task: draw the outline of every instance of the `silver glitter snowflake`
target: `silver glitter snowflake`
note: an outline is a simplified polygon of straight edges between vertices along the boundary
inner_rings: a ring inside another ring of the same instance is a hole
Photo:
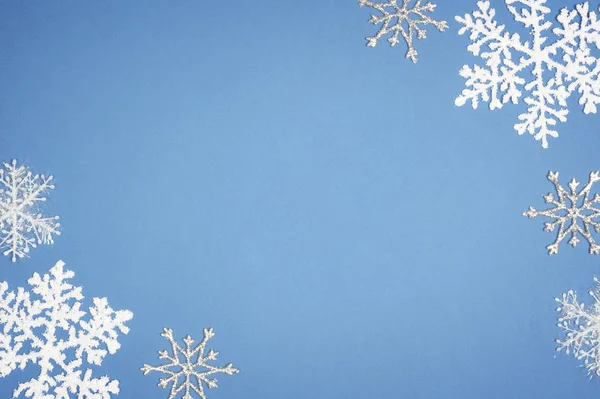
[[[53,235],[60,235],[59,229],[58,216],[48,217],[43,217],[38,208],[39,203],[47,200],[43,195],[53,188],[52,176],[34,175],[23,165],[17,167],[17,163],[14,159],[11,163],[4,163],[4,169],[0,169],[0,248],[4,249],[3,256],[12,255],[12,261],[15,262],[17,258],[22,258],[30,252],[30,248],[34,248],[39,244],[53,244]]]
[[[547,0],[505,0],[509,11],[516,21],[529,30],[531,40],[522,40],[519,34],[505,31],[505,25],[499,25],[495,19],[495,12],[488,1],[477,1],[478,10],[455,19],[463,25],[458,34],[470,33],[469,38],[472,42],[467,48],[473,55],[478,56],[484,61],[484,65],[463,66],[459,75],[466,79],[466,87],[456,99],[455,104],[462,107],[469,100],[476,109],[480,101],[488,102],[491,110],[502,108],[503,104],[510,102],[516,105],[525,91],[524,101],[529,108],[517,118],[522,122],[513,125],[519,136],[527,132],[542,143],[542,148],[548,148],[548,137],[558,137],[558,132],[553,129],[558,121],[566,122],[568,113],[567,100],[574,91],[580,94],[579,102],[586,114],[595,113],[600,102],[600,59],[597,52],[600,47],[600,20],[597,13],[591,9],[587,2],[576,5],[574,10],[562,9],[556,18],[558,25],[548,21],[547,16],[552,10],[545,5]]]
[[[522,215],[531,218],[542,216],[553,218],[553,222],[546,222],[544,230],[551,233],[557,226],[559,227],[557,237],[554,243],[547,246],[548,252],[551,255],[558,253],[558,248],[561,241],[570,234],[569,244],[575,247],[580,240],[577,238],[578,233],[585,238],[589,245],[589,254],[600,254],[600,245],[596,244],[591,234],[591,226],[596,233],[600,232],[600,223],[596,220],[600,215],[600,209],[595,207],[594,204],[600,204],[600,195],[596,194],[590,201],[590,191],[594,182],[600,181],[600,171],[590,173],[588,183],[577,193],[578,182],[574,179],[569,183],[570,193],[558,183],[558,172],[548,172],[547,179],[554,184],[558,199],[550,192],[543,197],[547,204],[555,205],[553,208],[538,211],[532,207]]]
[[[229,375],[240,372],[229,363],[224,367],[217,367],[209,365],[207,361],[216,360],[218,352],[212,350],[204,357],[207,341],[215,335],[212,328],[204,329],[204,338],[196,347],[192,348],[194,341],[188,334],[183,340],[186,346],[184,348],[177,343],[173,336],[173,331],[165,327],[161,335],[170,341],[172,348],[172,356],[165,350],[159,351],[159,359],[167,359],[170,363],[159,366],[152,366],[145,364],[141,369],[145,375],[152,371],[158,371],[169,375],[169,377],[159,379],[158,386],[165,388],[172,383],[169,399],[173,399],[184,390],[183,399],[192,399],[192,392],[198,394],[202,399],[206,399],[202,382],[209,388],[217,388],[217,380],[206,377],[216,373],[224,373]],[[206,370],[197,370],[201,368]]]
[[[418,55],[413,43],[414,41],[415,31],[418,39],[422,39],[426,38],[426,30],[418,25],[434,25],[438,30],[443,32],[448,26],[446,21],[440,21],[436,20],[425,14],[428,12],[433,12],[436,5],[429,2],[422,4],[422,0],[416,0],[411,8],[409,6],[414,0],[390,0],[383,2],[376,2],[368,0],[358,0],[359,6],[368,6],[380,12],[380,16],[372,15],[369,22],[375,25],[383,24],[375,36],[366,38],[368,47],[375,47],[379,39],[386,35],[392,33],[388,40],[389,44],[393,47],[399,43],[401,34],[408,47],[406,58],[410,58],[416,64]],[[398,5],[398,1],[402,2],[401,6]]]
[[[590,290],[589,293],[594,299],[594,303],[587,309],[583,303],[578,303],[576,293],[571,290],[562,294],[562,298],[555,299],[560,305],[556,310],[561,313],[557,324],[563,331],[565,337],[555,340],[559,346],[555,349],[558,351],[564,350],[567,355],[572,354],[579,360],[583,360],[583,365],[588,371],[591,378],[593,375],[600,376],[600,282],[597,278],[593,278],[598,286],[594,290]]]

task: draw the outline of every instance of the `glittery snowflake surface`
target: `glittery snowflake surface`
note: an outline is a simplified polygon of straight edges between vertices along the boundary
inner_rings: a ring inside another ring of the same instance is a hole
[[[496,13],[488,1],[477,1],[478,10],[455,19],[463,25],[458,34],[470,33],[471,44],[467,48],[471,53],[482,58],[486,65],[463,66],[459,74],[466,79],[466,87],[454,102],[460,107],[470,100],[474,109],[480,101],[489,102],[489,108],[493,110],[510,101],[516,105],[525,92],[523,101],[528,105],[527,111],[519,116],[520,122],[514,125],[514,129],[521,135],[527,132],[542,143],[542,148],[548,148],[548,137],[558,137],[558,132],[553,129],[558,121],[565,122],[568,113],[567,100],[573,91],[579,93],[579,101],[585,114],[595,113],[600,102],[600,60],[597,55],[600,44],[600,21],[596,12],[591,10],[587,2],[575,6],[574,10],[563,9],[556,18],[558,22],[556,26],[545,17],[552,11],[545,5],[547,0],[505,0],[514,19],[530,31],[530,40],[523,41],[518,33],[510,33],[494,19]],[[555,40],[550,42],[550,32]]]
[[[375,36],[366,38],[368,47],[373,47],[377,44],[378,40],[387,35],[391,34],[387,40],[392,47],[400,43],[400,35],[409,47],[405,57],[410,59],[416,64],[418,54],[414,46],[415,32],[418,39],[422,39],[426,38],[426,30],[419,25],[433,25],[440,31],[444,31],[448,26],[446,21],[441,21],[435,20],[426,14],[434,11],[436,5],[429,2],[423,4],[422,0],[392,0],[381,2],[366,0],[358,0],[359,7],[366,6],[374,9],[382,14],[378,16],[372,15],[369,22],[375,25],[382,25]],[[402,5],[398,5],[398,1],[402,2]]]
[[[600,376],[600,282],[597,278],[593,278],[598,286],[594,290],[590,290],[589,293],[595,301],[587,309],[584,304],[578,302],[576,293],[571,290],[562,294],[562,298],[555,299],[560,305],[556,310],[561,313],[557,324],[563,331],[563,337],[556,340],[556,342],[559,346],[555,349],[558,351],[564,350],[567,355],[572,353],[578,360],[582,360],[590,375]]]
[[[169,363],[159,366],[152,366],[145,364],[141,369],[145,375],[152,371],[158,371],[170,376],[160,379],[158,386],[165,388],[170,384],[172,384],[168,399],[175,399],[179,393],[183,393],[183,399],[192,399],[192,392],[196,393],[201,399],[206,399],[202,382],[209,388],[217,388],[217,380],[206,377],[216,373],[223,373],[230,375],[240,372],[229,363],[224,367],[216,367],[208,364],[207,361],[216,360],[218,352],[211,350],[204,357],[207,341],[215,335],[212,328],[204,329],[204,338],[196,347],[192,348],[194,341],[188,334],[183,340],[185,344],[185,348],[179,345],[174,338],[172,329],[165,328],[161,335],[170,341],[172,348],[172,354],[165,350],[159,352],[159,359],[167,359]]]
[[[38,208],[39,203],[46,201],[44,194],[55,187],[51,184],[52,176],[34,175],[24,166],[18,166],[15,159],[10,163],[4,163],[4,168],[0,170],[0,248],[4,249],[3,255],[12,257],[13,263],[18,258],[22,258],[30,252],[30,248],[34,248],[39,244],[53,244],[53,235],[60,235],[58,229],[60,225],[57,221],[60,217],[43,217]]]
[[[555,207],[544,210],[537,210],[532,207],[522,215],[531,218],[542,216],[553,218],[553,221],[545,223],[544,231],[551,232],[558,226],[559,228],[555,242],[547,247],[549,255],[557,254],[559,245],[562,240],[570,234],[569,244],[575,247],[579,241],[578,234],[584,237],[589,244],[589,253],[594,254],[600,254],[600,245],[596,244],[591,232],[592,228],[598,233],[600,229],[600,223],[596,220],[600,215],[600,208],[596,208],[593,204],[600,204],[600,195],[596,194],[591,200],[590,193],[593,183],[600,181],[600,172],[592,172],[589,176],[589,182],[577,193],[578,183],[574,178],[569,184],[570,193],[558,183],[558,172],[549,172],[547,178],[555,187],[558,199],[550,192],[543,197],[546,203]]]
[[[32,287],[31,293],[19,287],[16,292],[7,291],[8,284],[0,281],[0,377],[5,377],[18,368],[25,369],[28,364],[39,366],[38,375],[26,382],[20,383],[14,391],[13,397],[17,398],[22,394],[31,399],[108,399],[119,392],[118,381],[106,377],[92,378],[92,369],[81,370],[84,360],[93,365],[100,365],[107,354],[114,354],[120,347],[117,330],[127,335],[129,329],[125,325],[134,315],[126,310],[114,311],[109,307],[106,298],[93,298],[94,305],[89,310],[90,317],[85,321],[86,312],[81,310],[81,287],[74,287],[66,281],[74,276],[74,272],[63,269],[64,263],[60,260],[48,273],[41,276],[36,273],[27,281]]]

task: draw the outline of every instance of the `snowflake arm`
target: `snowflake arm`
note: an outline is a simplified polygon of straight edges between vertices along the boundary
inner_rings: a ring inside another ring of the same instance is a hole
[[[488,1],[477,1],[478,11],[454,18],[463,25],[459,31],[460,35],[470,32],[471,43],[467,48],[473,55],[478,56],[485,62],[485,66],[463,66],[459,75],[466,79],[465,88],[455,101],[456,106],[461,106],[470,101],[474,109],[478,107],[479,101],[489,102],[489,108],[493,110],[510,101],[516,105],[523,96],[523,101],[528,107],[526,112],[518,116],[519,122],[513,128],[521,135],[527,132],[542,142],[542,148],[548,148],[548,137],[558,137],[558,132],[554,128],[558,122],[566,122],[568,113],[567,100],[573,91],[580,93],[580,104],[584,106],[584,113],[596,113],[596,104],[600,103],[600,59],[591,55],[592,48],[600,49],[600,23],[595,12],[590,11],[588,3],[579,4],[571,11],[563,9],[557,17],[560,26],[552,29],[552,23],[545,19],[551,11],[545,4],[547,0],[505,0],[514,19],[530,30],[531,40],[523,42],[518,34],[504,32],[505,26],[495,22],[495,12]],[[551,44],[546,45],[551,32],[557,39]]]
[[[158,386],[165,388],[172,383],[169,398],[174,399],[180,392],[185,391],[182,399],[192,399],[191,392],[195,392],[201,399],[206,399],[203,387],[202,382],[206,384],[208,388],[218,388],[217,380],[208,378],[208,376],[217,373],[224,373],[228,375],[232,375],[240,370],[233,368],[231,362],[223,367],[215,367],[206,362],[210,360],[216,360],[218,353],[211,349],[204,358],[204,354],[208,340],[214,336],[214,332],[212,328],[204,329],[204,339],[194,348],[192,348],[194,341],[192,337],[188,335],[184,338],[185,348],[179,345],[174,338],[172,329],[164,328],[162,336],[168,339],[172,348],[172,356],[165,350],[159,351],[159,359],[167,359],[169,363],[158,366],[152,366],[145,363],[141,369],[145,375],[153,371],[157,371],[168,375],[168,377],[159,379]],[[197,371],[200,367],[205,369],[205,371]],[[191,377],[195,377],[195,384]],[[179,358],[181,354],[183,361]],[[192,358],[196,357],[195,362]]]
[[[400,43],[400,37],[401,35],[408,47],[406,58],[410,58],[416,64],[418,54],[414,46],[415,32],[418,39],[422,39],[426,38],[426,30],[420,27],[420,25],[432,25],[442,32],[448,27],[447,22],[435,20],[426,14],[429,12],[433,12],[436,5],[429,2],[422,4],[422,0],[417,0],[411,9],[408,4],[413,0],[389,0],[385,2],[376,2],[368,0],[358,0],[359,7],[368,6],[380,12],[380,16],[372,15],[369,22],[375,25],[382,25],[375,36],[366,38],[368,47],[375,47],[378,41],[383,37],[389,34],[388,42],[392,47]],[[402,6],[397,5],[397,1],[402,1]]]
[[[23,395],[32,399],[70,399],[75,392],[79,398],[96,398],[109,399],[111,394],[119,393],[118,380],[111,381],[108,377],[92,378],[90,369],[81,370],[84,360],[93,365],[100,365],[107,354],[113,354],[121,347],[117,341],[117,330],[127,335],[129,329],[124,324],[134,316],[130,311],[112,311],[105,298],[93,298],[94,306],[89,309],[90,318],[86,321],[82,319],[87,313],[81,310],[81,287],[74,287],[66,281],[74,276],[74,272],[63,269],[64,263],[60,260],[48,273],[42,276],[36,273],[27,282],[33,287],[30,293],[19,288],[16,293],[7,291],[7,283],[0,282],[0,377],[5,377],[17,368],[23,370],[29,363],[38,365],[40,370],[37,377],[19,384],[13,394],[14,399]],[[57,339],[56,334],[59,330],[67,334],[69,338]],[[66,353],[74,353],[74,359],[68,359]],[[31,300],[32,295],[36,295],[39,299]]]
[[[52,183],[53,176],[33,175],[24,165],[18,166],[15,159],[10,163],[4,163],[4,169],[0,169],[0,248],[4,249],[3,255],[12,256],[11,260],[15,262],[17,258],[23,258],[29,253],[31,248],[35,248],[39,244],[49,245],[53,243],[53,235],[60,235],[58,216],[44,217],[38,210],[39,203],[46,201],[45,194],[55,187]]]
[[[549,51],[553,52],[560,47],[564,53],[563,59],[564,65],[556,64],[555,67],[561,75],[565,76],[567,80],[571,77],[572,82],[566,90],[570,92],[576,90],[581,94],[579,104],[584,106],[583,110],[584,114],[596,113],[597,109],[596,105],[600,103],[600,59],[591,55],[592,48],[600,49],[600,20],[595,12],[590,12],[588,2],[577,5],[575,10],[571,11],[563,9],[556,19],[563,27],[554,29],[553,33],[564,39],[551,46]],[[579,16],[580,22],[575,19]],[[567,43],[573,47],[567,47]]]
[[[600,232],[600,223],[597,219],[600,215],[600,208],[596,208],[593,204],[600,204],[600,195],[596,194],[590,201],[590,193],[593,184],[600,180],[600,171],[590,173],[588,182],[581,191],[577,192],[578,183],[574,178],[569,184],[570,193],[558,183],[558,172],[549,172],[547,178],[554,186],[558,196],[557,200],[551,192],[543,197],[546,203],[555,207],[539,211],[532,207],[522,214],[530,218],[542,216],[554,219],[553,221],[545,223],[544,231],[551,232],[558,226],[558,232],[554,243],[547,246],[548,252],[551,255],[558,253],[559,243],[570,234],[569,244],[575,247],[579,241],[578,233],[588,241],[590,254],[600,254],[600,245],[596,244],[592,234],[592,227],[596,233]]]
[[[579,360],[583,360],[584,365],[587,369],[590,376],[595,375],[600,377],[600,282],[597,278],[593,278],[598,285],[595,291],[590,289],[589,294],[594,298],[594,304],[586,309],[584,304],[578,302],[576,293],[570,290],[566,293],[563,293],[561,298],[554,299],[561,305],[556,310],[562,314],[559,316],[557,326],[563,330],[563,337],[555,341],[559,345],[555,350],[560,351],[564,350],[567,355],[572,354]]]
[[[455,19],[464,25],[459,31],[460,36],[466,32],[471,30],[470,39],[474,42],[466,48],[472,53],[484,59],[487,68],[476,65],[472,68],[464,65],[459,75],[467,79],[466,86],[462,93],[455,101],[456,105],[463,106],[469,99],[474,109],[478,107],[479,99],[490,104],[490,109],[501,108],[504,103],[510,101],[516,104],[522,93],[519,88],[525,81],[517,76],[515,72],[518,68],[510,69],[501,66],[503,57],[508,65],[514,68],[515,64],[512,61],[511,48],[517,47],[523,49],[518,33],[511,35],[504,31],[505,25],[498,25],[494,19],[495,11],[489,7],[489,2],[478,2],[479,10],[474,12],[473,16],[466,14],[464,18],[456,17]],[[501,92],[505,92],[501,100],[498,96]],[[487,46],[488,51],[482,51],[482,47]]]

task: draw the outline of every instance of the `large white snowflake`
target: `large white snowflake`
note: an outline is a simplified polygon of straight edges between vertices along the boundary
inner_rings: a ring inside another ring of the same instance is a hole
[[[596,194],[591,200],[590,193],[593,183],[600,181],[600,171],[590,173],[588,183],[577,193],[579,183],[574,179],[569,183],[570,193],[558,183],[558,172],[549,172],[547,178],[555,187],[558,196],[557,200],[551,192],[543,196],[546,203],[555,207],[544,210],[537,210],[532,207],[522,215],[531,218],[542,216],[553,218],[553,222],[546,222],[544,230],[551,233],[559,225],[557,237],[554,243],[546,247],[550,255],[558,253],[559,244],[567,235],[571,234],[569,244],[575,247],[579,241],[577,234],[581,234],[589,244],[589,253],[594,254],[600,254],[600,245],[596,244],[591,234],[591,227],[598,233],[600,229],[600,222],[596,220],[600,215],[600,208],[596,208],[593,204],[600,204],[600,195]]]
[[[35,248],[37,244],[53,244],[53,235],[60,235],[58,229],[60,225],[57,221],[60,217],[43,217],[38,208],[39,203],[47,200],[43,195],[53,188],[52,176],[34,175],[24,165],[18,166],[14,159],[11,163],[4,163],[4,168],[0,170],[0,248],[4,249],[3,256],[12,255],[12,261],[15,262],[17,258],[22,258],[30,252],[30,248]]]
[[[476,109],[480,99],[488,103],[491,110],[499,108],[509,101],[516,105],[525,90],[524,102],[528,105],[527,111],[518,117],[521,122],[513,126],[520,136],[528,131],[537,140],[541,140],[543,149],[548,147],[548,137],[558,137],[558,132],[552,129],[558,121],[565,122],[568,114],[567,99],[575,90],[580,94],[579,103],[586,114],[595,113],[600,102],[600,59],[592,55],[592,49],[600,49],[600,21],[596,12],[591,11],[587,2],[575,6],[575,10],[562,9],[557,18],[559,25],[551,30],[556,40],[550,44],[548,34],[553,24],[545,19],[551,11],[545,4],[547,0],[505,0],[514,19],[530,30],[531,41],[523,41],[518,33],[504,32],[505,25],[498,25],[494,18],[495,12],[488,1],[477,1],[478,10],[463,17],[456,16],[456,20],[464,25],[459,31],[459,35],[469,31],[472,43],[466,49],[485,60],[485,66],[476,65],[472,68],[466,65],[461,68],[460,75],[466,79],[466,87],[454,102],[460,107],[470,100]]]
[[[58,261],[48,274],[40,275],[36,273],[27,281],[32,287],[31,293],[19,287],[16,292],[8,290],[7,282],[0,282],[0,377],[5,377],[18,368],[22,370],[29,363],[39,365],[39,375],[26,382],[20,383],[13,393],[14,399],[23,393],[26,397],[34,399],[108,399],[119,392],[118,381],[106,377],[92,378],[92,369],[81,370],[84,359],[90,364],[100,365],[107,353],[114,354],[120,347],[117,330],[127,335],[129,329],[125,325],[134,315],[128,310],[113,311],[108,305],[106,298],[93,298],[94,305],[89,310],[90,317],[85,321],[86,312],[81,310],[81,287],[74,287],[66,281],[74,276],[73,272],[63,268],[64,262]],[[33,293],[40,299],[32,299]]]
[[[204,357],[207,341],[215,335],[212,328],[204,329],[204,339],[193,349],[194,339],[188,335],[183,339],[185,345],[185,349],[177,343],[173,336],[173,331],[165,327],[161,335],[170,341],[172,348],[172,356],[165,350],[159,351],[159,359],[168,359],[169,363],[159,366],[152,366],[145,364],[141,369],[145,375],[152,371],[158,371],[169,375],[169,377],[159,379],[158,386],[165,388],[172,383],[169,399],[173,399],[184,390],[183,399],[192,399],[192,392],[198,394],[202,399],[206,399],[202,382],[206,383],[208,388],[217,388],[217,379],[206,378],[215,373],[223,373],[230,375],[240,372],[229,363],[224,367],[217,367],[209,365],[207,361],[216,360],[218,352],[211,350]],[[200,368],[206,369],[204,371],[198,370]]]
[[[579,360],[583,360],[583,364],[587,369],[590,377],[594,375],[600,376],[600,280],[594,278],[597,285],[595,289],[588,292],[594,298],[594,303],[586,309],[585,304],[577,302],[577,296],[575,292],[571,290],[562,294],[562,298],[555,299],[560,305],[556,310],[561,313],[557,324],[563,331],[563,337],[555,341],[559,346],[555,349],[558,351],[564,350],[567,355],[572,354]]]
[[[371,15],[369,22],[375,25],[383,24],[375,36],[366,38],[368,47],[375,47],[379,39],[391,33],[391,35],[387,40],[392,47],[400,43],[400,34],[408,46],[406,58],[410,58],[416,64],[418,54],[414,46],[414,41],[415,31],[418,39],[422,39],[426,38],[426,30],[418,25],[433,25],[440,31],[444,31],[448,26],[446,21],[436,21],[425,13],[434,11],[436,5],[429,2],[422,4],[422,0],[415,0],[411,8],[410,5],[414,0],[390,0],[383,2],[378,2],[367,0],[358,0],[359,6],[368,6],[380,12],[381,16]],[[401,6],[398,5],[398,1],[402,2]]]

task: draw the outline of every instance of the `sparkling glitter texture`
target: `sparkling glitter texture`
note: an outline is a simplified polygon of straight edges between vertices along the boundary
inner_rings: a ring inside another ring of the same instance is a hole
[[[469,39],[473,42],[467,48],[473,55],[481,57],[486,62],[484,66],[463,66],[459,74],[466,79],[466,87],[454,102],[460,107],[470,100],[474,109],[481,101],[488,102],[491,110],[502,107],[507,102],[517,103],[525,91],[524,101],[528,106],[527,111],[517,117],[521,122],[513,125],[519,136],[527,132],[541,142],[543,148],[548,148],[548,137],[558,137],[558,132],[552,129],[556,124],[567,120],[567,98],[575,91],[580,94],[579,102],[586,114],[595,113],[600,102],[600,59],[592,54],[600,48],[600,21],[595,11],[591,11],[587,2],[575,6],[575,10],[562,9],[557,18],[558,26],[551,30],[553,23],[546,20],[546,15],[552,11],[545,4],[547,0],[505,0],[514,19],[530,30],[531,41],[523,41],[518,33],[505,32],[505,25],[498,25],[494,18],[495,12],[488,1],[477,1],[478,10],[455,19],[464,25],[459,31],[461,35],[470,31]],[[555,41],[551,42],[548,37],[550,32],[554,34]]]
[[[192,349],[194,341],[191,336],[187,335],[183,340],[185,344],[185,348],[181,347],[175,340],[171,329],[165,328],[161,335],[169,340],[172,347],[172,356],[165,350],[159,351],[159,359],[167,359],[170,363],[159,366],[152,366],[145,364],[141,369],[145,375],[152,371],[158,371],[169,375],[169,377],[159,379],[158,386],[165,388],[172,383],[171,390],[168,399],[175,399],[178,394],[184,391],[183,399],[192,399],[192,392],[198,394],[200,398],[206,399],[202,382],[204,382],[208,388],[217,388],[217,380],[206,378],[214,373],[224,373],[228,375],[232,375],[240,370],[233,368],[231,362],[224,367],[217,367],[207,364],[207,361],[216,360],[218,352],[209,349],[208,354],[204,357],[207,341],[215,335],[212,328],[204,329],[204,338],[196,347]],[[199,371],[198,368],[204,368],[204,371]],[[179,355],[184,356],[181,360]],[[192,359],[196,356],[196,360]]]
[[[368,47],[375,47],[379,39],[391,33],[391,35],[387,40],[392,47],[400,43],[400,34],[408,46],[406,58],[410,58],[416,64],[418,54],[414,46],[414,41],[415,31],[418,39],[422,39],[426,38],[426,30],[418,25],[433,25],[440,31],[444,31],[448,26],[446,21],[438,21],[425,14],[428,12],[433,12],[436,5],[429,2],[422,4],[422,0],[416,0],[411,8],[409,7],[413,0],[391,0],[384,2],[376,2],[368,0],[358,0],[359,7],[365,6],[370,7],[380,12],[380,16],[372,15],[369,22],[375,25],[383,24],[375,36],[366,38]],[[402,6],[398,6],[398,1],[402,1]]]
[[[560,305],[556,310],[561,313],[557,326],[563,330],[563,337],[556,340],[556,342],[559,346],[555,349],[558,351],[564,350],[567,355],[571,354],[579,360],[583,360],[584,365],[587,369],[590,376],[600,376],[600,282],[597,278],[593,278],[597,285],[595,290],[590,290],[589,293],[595,301],[590,307],[586,309],[584,304],[577,301],[577,296],[575,292],[571,290],[562,294],[562,298],[555,299]]]
[[[570,194],[558,182],[558,172],[548,172],[547,179],[554,184],[559,199],[555,199],[553,194],[549,193],[543,196],[546,203],[555,206],[552,208],[538,211],[532,207],[522,215],[531,218],[542,216],[553,218],[554,221],[545,223],[544,231],[551,232],[559,225],[557,237],[554,243],[547,246],[548,252],[551,255],[558,253],[559,244],[567,235],[571,234],[569,244],[575,247],[579,241],[577,234],[581,234],[589,244],[589,254],[600,254],[600,246],[596,244],[591,234],[591,226],[598,233],[600,229],[600,223],[594,220],[600,216],[600,209],[593,206],[595,204],[600,204],[600,195],[596,194],[590,201],[590,193],[593,183],[600,181],[600,171],[590,173],[588,182],[578,194],[576,190],[579,184],[574,178],[569,184]],[[578,225],[578,220],[582,222],[582,226]]]
[[[17,166],[17,162],[13,159],[12,163],[4,163],[4,169],[0,169],[0,248],[4,249],[3,255],[7,256],[11,255],[13,263],[18,258],[23,258],[30,252],[30,248],[35,248],[37,244],[53,244],[53,235],[60,235],[58,229],[60,225],[57,221],[60,217],[43,217],[37,208],[40,202],[47,201],[43,195],[55,187],[51,183],[53,176],[34,175],[24,166]]]

